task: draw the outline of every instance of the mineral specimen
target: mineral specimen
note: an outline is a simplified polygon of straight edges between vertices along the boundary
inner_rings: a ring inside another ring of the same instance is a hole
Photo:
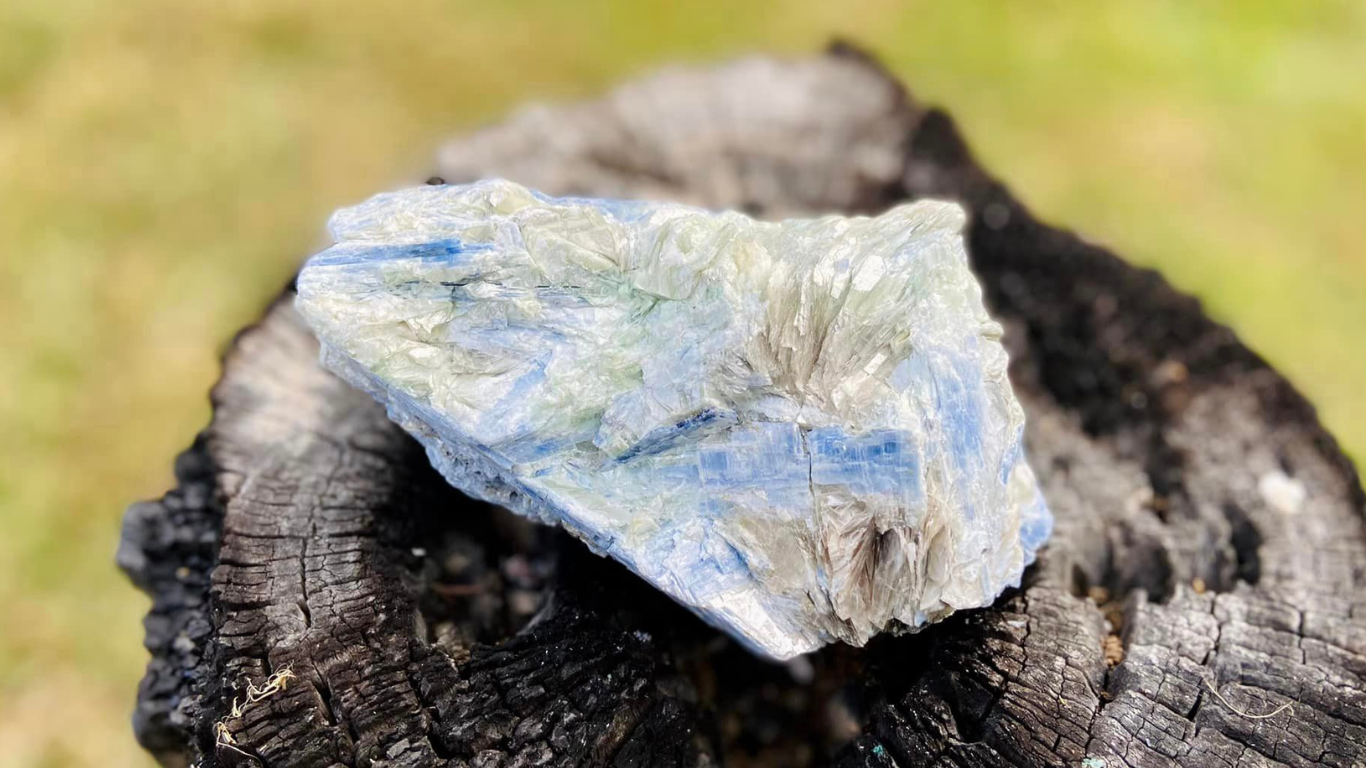
[[[299,276],[297,305],[322,341],[324,364],[386,405],[391,417],[418,438],[447,480],[467,493],[570,531],[761,654],[784,659],[837,639],[859,645],[882,630],[920,627],[958,610],[988,604],[1019,577],[1051,530],[1051,517],[1022,454],[1023,414],[1006,377],[1007,358],[966,261],[960,234],[965,215],[953,204],[918,201],[873,218],[828,217],[770,223],[673,204],[549,197],[496,179],[463,186],[432,186],[385,194],[335,214],[330,225],[337,244],[311,259]]]

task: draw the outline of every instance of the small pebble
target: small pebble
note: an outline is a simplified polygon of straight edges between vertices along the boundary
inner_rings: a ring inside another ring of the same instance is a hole
[[[1166,360],[1156,368],[1153,375],[1154,383],[1158,386],[1166,386],[1172,384],[1177,384],[1185,382],[1189,376],[1189,372],[1186,366],[1178,360]]]
[[[1287,515],[1293,515],[1298,513],[1307,496],[1307,492],[1302,482],[1290,477],[1279,469],[1262,476],[1258,483],[1258,489],[1264,501],[1273,509]]]
[[[540,603],[540,598],[538,594],[529,591],[521,590],[512,590],[508,596],[510,607],[514,614],[520,615],[524,616],[534,614],[538,608]]]

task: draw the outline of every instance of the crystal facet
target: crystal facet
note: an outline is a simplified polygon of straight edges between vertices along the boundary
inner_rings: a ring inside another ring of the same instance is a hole
[[[959,609],[986,605],[1018,579],[1051,529],[1051,518],[1022,452],[1023,413],[1009,386],[1000,326],[988,317],[962,247],[962,210],[941,201],[903,205],[874,218],[835,217],[770,223],[673,204],[547,197],[506,181],[486,181],[464,186],[430,186],[381,195],[331,218],[336,245],[310,259],[298,280],[298,306],[322,340],[324,364],[386,404],[391,417],[423,442],[433,463],[453,485],[472,495],[569,530],[761,654],[784,659],[837,639],[860,645],[882,630],[920,627]]]

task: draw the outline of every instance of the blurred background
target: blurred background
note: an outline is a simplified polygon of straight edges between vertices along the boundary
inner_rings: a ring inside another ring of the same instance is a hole
[[[687,3],[415,0],[400,7],[372,2],[121,0],[5,0],[0,5],[0,522],[0,766],[147,766],[127,723],[143,663],[140,620],[147,603],[113,568],[123,505],[170,487],[172,458],[209,419],[207,396],[225,340],[258,312],[321,239],[327,213],[383,188],[421,181],[441,137],[496,119],[528,98],[580,98],[667,62],[716,60],[744,52],[808,53],[838,34],[871,48],[924,101],[948,107],[985,163],[1045,219],[1077,230],[1141,264],[1157,267],[1288,375],[1319,407],[1326,422],[1358,460],[1366,449],[1366,128],[1366,2],[1297,0],[1073,2],[927,2]]]

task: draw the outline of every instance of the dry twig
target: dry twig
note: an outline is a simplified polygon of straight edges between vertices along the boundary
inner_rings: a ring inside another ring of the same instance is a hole
[[[1284,711],[1290,710],[1292,708],[1290,703],[1286,703],[1269,713],[1263,714],[1254,714],[1241,710],[1233,705],[1219,693],[1208,679],[1204,679],[1205,685],[1215,698],[1228,709],[1238,715],[1247,719],[1260,720],[1272,718]]]
[[[248,757],[254,756],[240,748],[227,725],[227,720],[241,718],[249,707],[287,689],[288,683],[297,677],[288,666],[272,674],[259,688],[249,680],[247,682],[245,700],[240,702],[235,696],[228,718],[216,722],[214,728],[216,746],[229,749]]]

